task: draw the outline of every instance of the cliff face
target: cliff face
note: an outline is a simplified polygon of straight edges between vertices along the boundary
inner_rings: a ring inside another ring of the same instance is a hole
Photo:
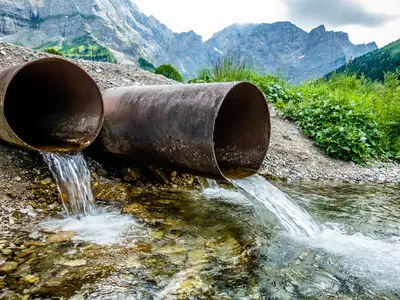
[[[348,60],[364,54],[378,48],[375,43],[355,45],[350,42],[347,33],[328,31],[321,25],[308,33],[289,22],[280,22],[272,24],[242,25],[233,25],[216,34],[206,42],[210,57],[219,56],[217,52],[237,58],[245,59],[260,71],[267,70],[271,72],[279,71],[295,82],[323,75],[342,65]]]
[[[328,32],[321,26],[308,33],[288,22],[280,22],[272,24],[260,24],[232,25],[217,33],[209,40],[204,43],[201,37],[192,31],[178,34],[173,32],[153,17],[144,15],[131,0],[2,0],[0,4],[0,36],[5,41],[39,49],[50,47],[58,47],[79,57],[79,51],[75,49],[81,47],[82,57],[87,58],[93,49],[102,53],[101,57],[109,57],[102,52],[110,50],[119,61],[133,62],[142,57],[155,64],[170,63],[177,67],[186,77],[193,76],[198,68],[211,64],[224,56],[228,56],[249,61],[257,70],[274,72],[278,69],[294,81],[302,80],[315,76],[323,75],[344,64],[347,59],[354,58],[377,48],[375,43],[364,45],[354,45],[350,42],[347,34],[340,32]],[[92,48],[86,46],[92,44]]]

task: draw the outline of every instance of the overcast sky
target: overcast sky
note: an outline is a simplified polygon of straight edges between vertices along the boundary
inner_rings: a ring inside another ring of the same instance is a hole
[[[309,31],[321,24],[326,25],[327,30],[339,30],[348,32],[353,43],[364,43],[375,41],[380,47],[400,38],[400,0],[240,0],[145,0],[133,0],[138,6],[141,11],[148,15],[152,15],[176,32],[180,32],[192,30],[201,35],[205,41],[214,33],[234,23],[270,23],[278,21],[290,21],[305,30]]]

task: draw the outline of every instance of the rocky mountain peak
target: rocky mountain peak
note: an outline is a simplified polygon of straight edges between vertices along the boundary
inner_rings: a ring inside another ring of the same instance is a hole
[[[175,33],[153,16],[144,15],[132,0],[1,0],[0,5],[0,36],[6,41],[38,49],[53,47],[62,50],[73,52],[74,57],[85,57],[89,45],[95,45],[101,53],[100,57],[107,59],[112,55],[119,61],[133,63],[142,57],[156,64],[170,63],[175,66],[188,78],[195,74],[198,68],[211,64],[225,56],[248,61],[257,69],[263,72],[267,71],[284,70],[289,78],[296,81],[325,74],[350,59],[377,48],[375,43],[356,45],[351,43],[347,34],[342,32],[327,31],[324,25],[319,26],[308,33],[290,22],[278,22],[271,24],[234,24],[216,33],[208,41],[203,41],[202,37],[192,31],[181,33]]]

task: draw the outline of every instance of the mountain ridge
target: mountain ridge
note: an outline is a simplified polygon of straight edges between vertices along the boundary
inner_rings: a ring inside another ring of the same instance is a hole
[[[193,76],[199,68],[212,64],[226,56],[248,61],[259,72],[275,72],[282,69],[290,80],[299,81],[323,75],[342,65],[347,61],[377,48],[375,43],[356,45],[351,43],[346,33],[329,31],[323,26],[318,27],[308,33],[290,22],[233,24],[216,33],[206,41],[192,30],[187,32],[175,33],[153,16],[146,16],[132,0],[71,0],[67,3],[57,0],[3,0],[0,4],[0,14],[3,18],[0,24],[0,36],[5,41],[37,49],[52,46],[60,49],[67,48],[78,54],[81,48],[83,58],[90,58],[91,46],[102,53],[109,51],[115,55],[119,61],[135,62],[141,57],[155,64],[169,63],[178,68],[186,78]],[[77,45],[73,43],[78,37],[88,37],[88,46],[83,42]]]

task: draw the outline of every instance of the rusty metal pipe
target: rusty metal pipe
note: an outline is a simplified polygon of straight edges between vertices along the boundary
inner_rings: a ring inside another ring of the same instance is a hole
[[[270,133],[270,120],[267,102],[257,87],[248,82],[232,83],[202,84],[114,88],[107,90],[103,95],[105,110],[105,121],[101,133],[92,147],[138,164],[166,168],[215,179],[223,179],[244,178],[257,172],[263,162],[269,145]]]
[[[104,115],[102,96],[94,80],[82,69],[76,65],[66,60],[58,58],[45,58],[0,70],[0,139],[18,146],[39,151],[78,151],[88,146],[97,136],[101,129]]]

